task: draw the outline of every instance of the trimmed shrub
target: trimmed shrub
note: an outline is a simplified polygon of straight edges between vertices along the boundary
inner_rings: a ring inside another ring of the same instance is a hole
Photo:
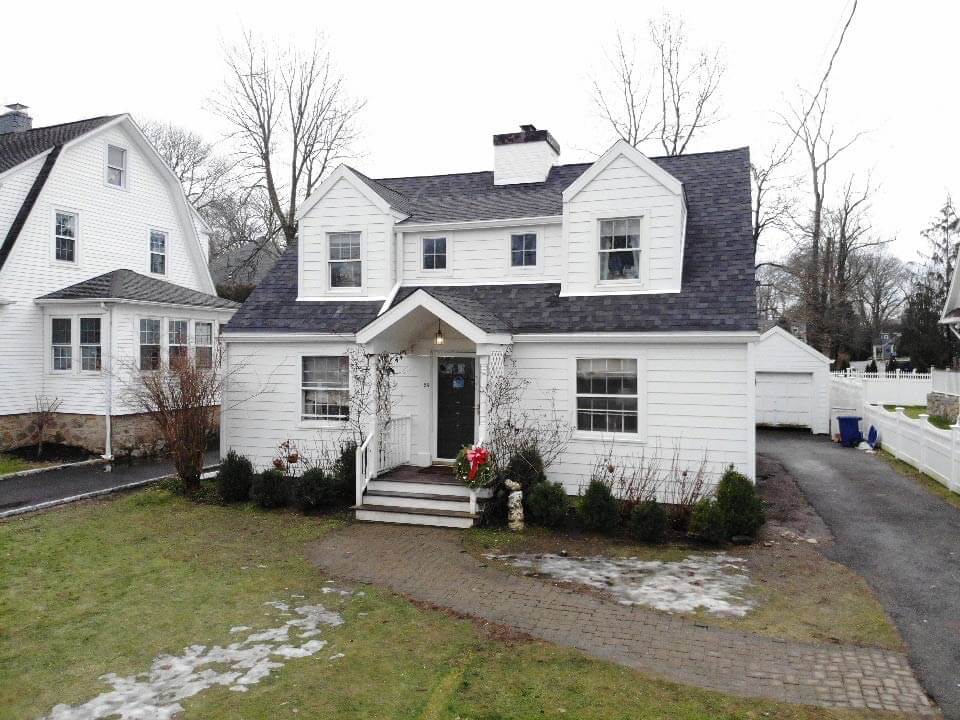
[[[582,498],[580,504],[580,516],[583,526],[588,530],[608,533],[613,531],[618,527],[620,520],[619,506],[609,487],[599,480],[592,480]]]
[[[287,477],[280,471],[275,469],[268,469],[254,476],[250,492],[251,498],[258,506],[264,509],[271,509],[285,506],[288,501]]]
[[[298,477],[293,479],[292,486],[292,502],[299,509],[304,512],[328,509],[338,503],[340,494],[337,479],[334,474],[325,472],[322,468],[315,467],[308,470]]]
[[[723,516],[715,499],[711,498],[702,498],[695,506],[689,524],[689,534],[702,542],[718,546],[727,537]]]
[[[545,468],[539,452],[535,447],[529,445],[513,451],[505,471],[505,477],[520,484],[525,500],[529,497],[533,487],[546,481]]]
[[[529,498],[525,498],[530,521],[535,524],[550,528],[561,528],[566,524],[568,516],[569,500],[563,486],[559,483],[539,482],[532,487]]]
[[[254,475],[252,463],[245,457],[231,450],[222,461],[216,480],[217,489],[221,499],[225,502],[244,502],[249,500],[251,487]]]
[[[633,509],[630,516],[628,530],[632,537],[643,542],[654,543],[660,543],[665,539],[668,523],[667,513],[662,505],[653,500],[649,500],[637,504]]]
[[[724,474],[716,490],[716,501],[724,526],[727,539],[737,536],[755,537],[764,522],[763,502],[758,495],[754,485],[747,477],[730,467]]]
[[[340,449],[340,453],[333,465],[332,469],[332,473],[338,480],[341,488],[347,487],[347,501],[349,501],[356,484],[356,457],[357,443],[353,441],[349,441],[341,444]]]
[[[482,503],[478,524],[482,527],[490,528],[503,527],[507,524],[508,516],[508,503],[509,491],[506,487],[502,477],[498,477],[491,486],[491,496]]]

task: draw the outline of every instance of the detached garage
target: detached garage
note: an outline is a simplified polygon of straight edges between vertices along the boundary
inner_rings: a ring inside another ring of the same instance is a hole
[[[824,434],[829,432],[829,403],[830,359],[779,327],[773,327],[761,336],[755,348],[756,418],[757,425],[807,427],[814,433]]]

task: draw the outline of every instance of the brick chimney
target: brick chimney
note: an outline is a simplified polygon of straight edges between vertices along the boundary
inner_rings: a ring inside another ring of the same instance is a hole
[[[501,185],[538,182],[545,182],[552,166],[559,160],[560,150],[559,144],[547,130],[538,130],[534,125],[521,125],[521,132],[493,135],[494,153],[494,185]]]
[[[18,103],[14,103],[6,106],[8,111],[0,116],[0,134],[26,131],[32,129],[32,118],[25,112],[29,107]]]

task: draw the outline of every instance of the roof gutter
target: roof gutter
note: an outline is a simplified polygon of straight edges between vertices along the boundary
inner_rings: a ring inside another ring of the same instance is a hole
[[[214,312],[235,313],[240,307],[226,308],[213,306],[138,300],[132,299],[110,297],[98,298],[46,298],[42,297],[34,299],[34,303],[38,305],[60,305],[64,304],[75,305],[107,303],[113,303],[168,307],[210,311]]]

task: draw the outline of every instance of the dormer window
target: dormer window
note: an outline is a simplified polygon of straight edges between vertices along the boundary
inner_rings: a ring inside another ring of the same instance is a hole
[[[532,267],[537,265],[537,237],[535,233],[511,234],[511,267]]]
[[[447,268],[447,250],[445,237],[438,237],[436,238],[423,238],[422,253],[422,266],[424,270],[443,270]]]
[[[341,232],[328,234],[329,254],[329,275],[331,288],[357,288],[362,287],[361,233],[357,232]]]
[[[108,145],[107,152],[107,183],[112,186],[119,188],[125,188],[126,184],[126,150],[116,146]]]
[[[599,254],[599,278],[600,282],[625,281],[638,281],[640,277],[640,252],[641,218],[637,217],[622,218],[601,220],[600,225]]]

